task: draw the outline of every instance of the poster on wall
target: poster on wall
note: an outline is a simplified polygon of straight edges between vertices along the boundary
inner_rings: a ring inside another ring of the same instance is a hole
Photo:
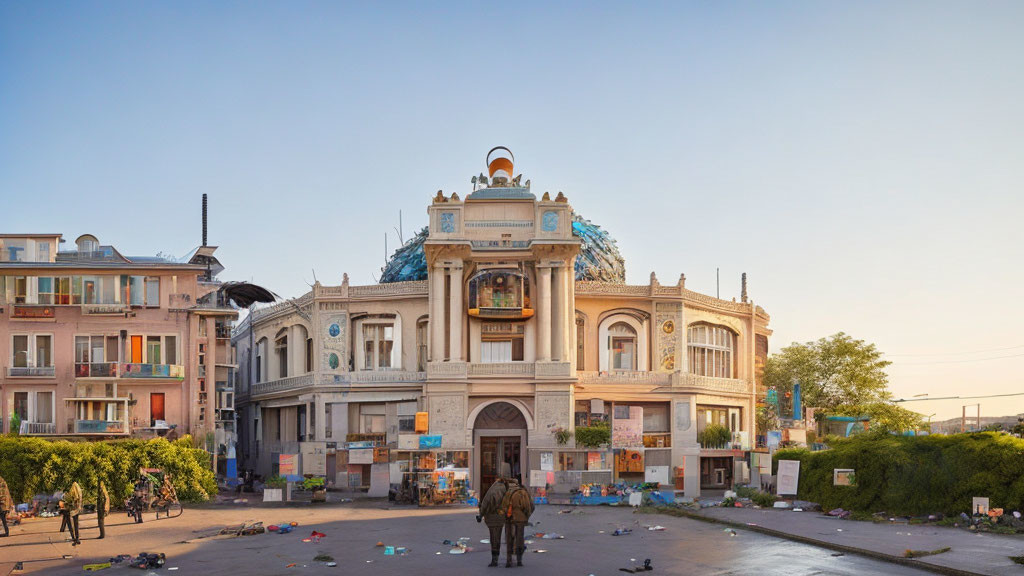
[[[777,494],[782,495],[797,495],[800,464],[800,460],[778,460]]]
[[[643,411],[642,407],[630,406],[628,408],[628,417],[624,418],[618,417],[627,414],[626,410],[620,410],[620,406],[615,406],[615,412],[616,416],[613,420],[612,429],[612,440],[613,446],[617,448],[636,447],[642,447],[643,417]]]
[[[835,486],[851,486],[855,485],[855,469],[834,469],[834,473],[833,478]]]
[[[298,454],[279,454],[279,470],[278,474],[285,477],[290,476],[298,475]]]
[[[587,459],[587,471],[611,470],[611,465],[609,464],[606,452],[588,452]]]
[[[372,464],[374,461],[374,448],[363,448],[361,449],[355,449],[349,450],[349,458],[348,462],[351,464]]]
[[[371,465],[370,487],[368,493],[368,497],[387,497],[390,487],[390,466],[386,463]]]
[[[670,466],[645,466],[645,476],[644,480],[649,483],[654,482],[664,485],[669,485],[669,476]]]
[[[542,470],[530,470],[530,487],[545,487],[547,483],[547,473]]]
[[[782,431],[767,431],[767,444],[769,449],[773,449],[777,448],[781,444],[782,438]]]
[[[542,471],[554,471],[553,458],[553,452],[540,452],[540,467]]]
[[[440,448],[442,444],[442,435],[423,435],[419,437],[419,447],[422,451],[422,449],[436,448]]]

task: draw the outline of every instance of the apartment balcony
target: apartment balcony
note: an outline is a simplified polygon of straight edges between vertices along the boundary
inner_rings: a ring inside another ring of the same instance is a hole
[[[184,379],[184,365],[151,364],[129,363],[122,365],[120,377],[130,379]]]
[[[118,375],[118,364],[115,362],[105,362],[101,363],[75,363],[75,378],[116,378]]]
[[[630,385],[641,385],[670,386],[672,374],[668,373],[644,371],[578,371],[577,376],[579,384]]]
[[[51,366],[47,367],[8,367],[8,377],[13,378],[27,377],[30,378],[51,378],[55,377],[55,367]]]
[[[24,435],[52,435],[56,434],[56,424],[52,423],[47,423],[23,421],[20,423],[19,434]]]
[[[128,429],[126,423],[121,421],[101,420],[74,420],[74,434],[98,434],[102,435],[123,434],[127,434]]]
[[[294,391],[314,386],[314,376],[311,372],[307,374],[254,383],[253,387],[252,395],[257,396],[269,394]]]

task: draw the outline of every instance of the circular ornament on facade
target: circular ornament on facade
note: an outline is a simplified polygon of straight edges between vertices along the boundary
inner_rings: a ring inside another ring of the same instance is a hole
[[[329,327],[328,332],[331,337],[338,337],[340,333],[340,326],[336,323],[332,323]]]
[[[559,214],[555,211],[546,211],[542,217],[542,230],[546,232],[554,232],[557,230],[559,221]]]
[[[667,334],[672,334],[675,329],[674,323],[672,320],[668,320],[663,323],[662,327],[663,331]]]
[[[328,363],[331,369],[337,369],[340,363],[339,356],[335,353],[331,353],[328,359]]]

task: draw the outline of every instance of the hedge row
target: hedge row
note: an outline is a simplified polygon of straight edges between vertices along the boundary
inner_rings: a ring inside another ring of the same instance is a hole
[[[85,442],[51,441],[40,438],[11,435],[0,435],[0,476],[5,479],[16,502],[27,502],[36,494],[67,490],[75,480],[82,486],[86,502],[95,502],[97,482],[103,479],[111,497],[111,503],[116,506],[131,494],[140,467],[158,468],[170,473],[179,499],[192,502],[205,501],[218,490],[210,466],[210,455],[204,450],[195,448],[189,435],[171,442],[161,438],[148,441],[130,439],[105,442]]]
[[[798,491],[798,498],[820,503],[824,509],[840,508],[865,512],[885,511],[891,514],[916,515],[939,513],[952,515],[970,511],[972,497],[988,497],[992,507],[1024,511],[1024,440],[999,433],[980,433],[907,437],[870,433],[830,442],[831,450],[813,452],[804,449],[783,449],[775,453],[774,470],[779,459],[801,461]],[[837,468],[855,469],[855,486],[833,486],[833,471]]]

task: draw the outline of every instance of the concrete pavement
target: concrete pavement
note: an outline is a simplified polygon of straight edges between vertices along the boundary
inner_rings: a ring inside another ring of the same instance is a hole
[[[225,505],[188,508],[181,518],[153,521],[151,514],[140,528],[121,515],[111,516],[106,541],[93,540],[96,531],[83,530],[83,545],[73,548],[57,535],[58,519],[35,520],[13,529],[12,538],[0,542],[0,575],[6,576],[15,560],[26,560],[26,573],[62,575],[81,574],[83,565],[123,553],[162,552],[169,558],[165,567],[157,573],[169,576],[237,574],[340,574],[363,573],[378,575],[481,574],[504,573],[505,568],[487,568],[489,548],[479,540],[488,537],[484,526],[474,521],[475,509],[424,509],[392,507],[380,502],[363,502],[349,505],[260,507]],[[533,519],[538,524],[527,532],[554,531],[566,536],[561,540],[536,539],[529,547],[521,574],[610,575],[650,557],[657,574],[702,575],[748,574],[815,575],[922,574],[917,570],[741,530],[733,537],[717,525],[669,516],[634,514],[629,508],[589,507],[561,515],[557,506],[540,506]],[[225,525],[249,520],[262,520],[267,524],[288,521],[297,521],[300,526],[288,535],[269,534],[243,537],[206,537]],[[470,536],[474,550],[464,555],[451,555],[442,540]],[[385,556],[375,542],[410,548],[408,556]],[[339,567],[330,568],[312,560],[319,552],[333,556]],[[314,529],[328,534],[321,544],[300,542]],[[147,574],[117,565],[101,574]],[[609,535],[618,527],[632,527],[633,534],[617,537]],[[653,533],[644,529],[645,524],[662,524],[667,530]]]

